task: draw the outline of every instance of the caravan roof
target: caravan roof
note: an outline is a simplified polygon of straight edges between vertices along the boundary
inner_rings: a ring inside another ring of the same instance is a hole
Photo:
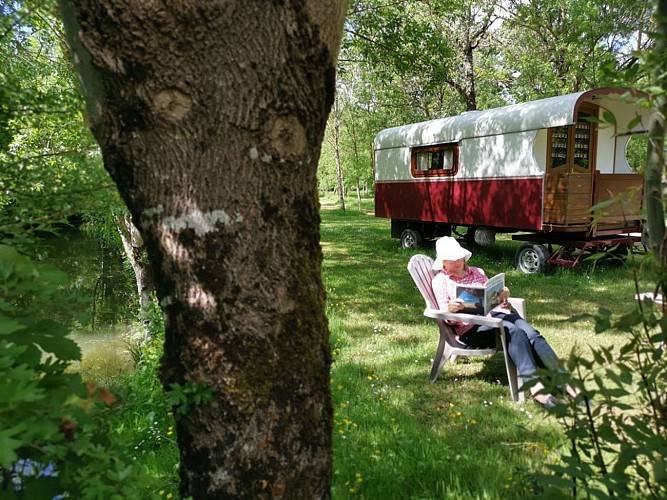
[[[586,100],[609,98],[613,95],[617,97],[627,92],[627,89],[613,88],[604,88],[558,96],[481,111],[470,111],[457,116],[427,121],[383,130],[375,138],[375,150],[452,142],[468,138],[494,135],[562,126],[574,123],[579,106]]]

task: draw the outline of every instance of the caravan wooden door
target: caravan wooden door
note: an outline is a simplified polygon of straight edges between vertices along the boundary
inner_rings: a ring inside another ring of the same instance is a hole
[[[574,124],[549,129],[547,147],[547,167],[544,198],[543,224],[578,225],[587,223],[592,215],[588,211],[593,202],[593,175],[595,171],[597,123],[591,119],[597,118],[598,110],[596,106],[583,103],[577,114],[577,118]]]

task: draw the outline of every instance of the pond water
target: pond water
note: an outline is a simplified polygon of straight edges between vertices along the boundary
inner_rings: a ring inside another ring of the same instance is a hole
[[[53,236],[43,239],[39,254],[41,261],[55,266],[69,275],[70,283],[63,292],[60,304],[54,305],[54,310],[45,314],[73,329],[69,337],[76,341],[82,351],[82,361],[74,363],[72,367],[98,383],[106,383],[132,367],[133,361],[129,346],[133,327],[134,311],[138,305],[134,285],[134,279],[130,267],[125,265],[122,254],[116,247],[101,245],[99,241],[77,230],[70,230],[57,237]],[[67,304],[64,311],[61,304]]]
[[[138,305],[132,272],[129,266],[124,263],[123,256],[119,249],[110,245],[103,245],[96,239],[88,236],[77,230],[64,231],[61,236],[45,238],[39,253],[42,261],[53,265],[69,274],[70,282],[67,292],[73,299],[70,311],[73,316],[72,325],[92,331],[103,331],[133,319],[134,310]]]

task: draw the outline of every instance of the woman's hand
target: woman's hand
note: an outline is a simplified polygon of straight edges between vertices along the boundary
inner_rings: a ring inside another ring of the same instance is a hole
[[[499,297],[501,301],[506,301],[510,296],[510,291],[508,287],[504,287],[502,291],[499,293]]]
[[[455,300],[450,301],[447,306],[448,307],[448,311],[452,313],[457,313],[463,310],[464,309],[464,305],[462,300],[458,299],[453,299]]]

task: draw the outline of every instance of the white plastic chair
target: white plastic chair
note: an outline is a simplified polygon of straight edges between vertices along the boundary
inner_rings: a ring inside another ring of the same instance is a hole
[[[432,279],[438,273],[432,269],[433,260],[429,257],[419,254],[412,257],[408,264],[408,270],[424,299],[426,304],[424,315],[437,321],[440,336],[430,375],[431,383],[435,381],[446,362],[451,359],[453,363],[458,356],[469,356],[492,355],[498,352],[503,352],[511,396],[514,401],[524,401],[524,395],[518,390],[522,383],[521,379],[518,374],[516,366],[507,353],[505,332],[500,318],[459,313],[450,313],[439,309],[432,287]],[[496,346],[491,348],[475,348],[467,346],[457,340],[453,327],[445,321],[452,320],[488,326],[497,328]],[[509,302],[519,315],[525,318],[525,300],[521,298],[510,298]]]

